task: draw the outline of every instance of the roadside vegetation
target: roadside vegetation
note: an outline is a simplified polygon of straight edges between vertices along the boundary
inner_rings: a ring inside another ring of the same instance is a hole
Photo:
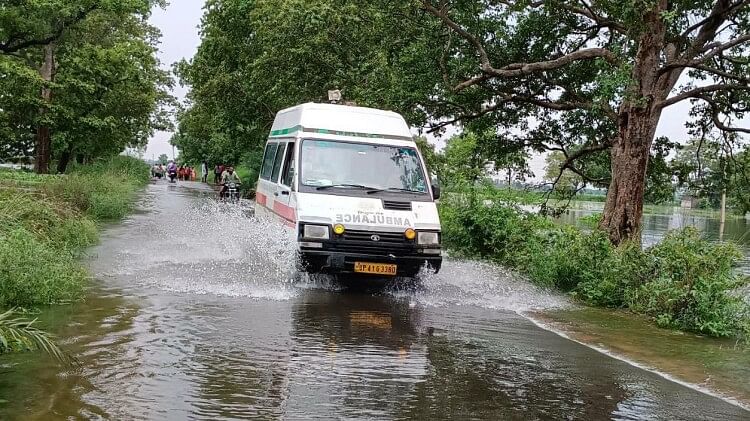
[[[118,220],[130,212],[136,192],[148,182],[148,165],[134,158],[118,156],[71,169],[70,174],[55,176],[9,171],[0,171],[0,309],[15,309],[14,313],[32,311],[40,306],[69,303],[82,298],[88,275],[78,260],[86,248],[96,243],[98,236],[97,224]],[[38,335],[42,334],[29,323],[13,318],[8,312],[0,321],[0,352],[43,345]],[[18,332],[27,332],[26,337]]]
[[[659,326],[715,336],[748,338],[750,334],[750,307],[739,292],[750,280],[733,270],[742,255],[731,243],[713,243],[701,238],[696,229],[688,228],[671,232],[657,245],[643,249],[638,242],[627,242],[615,247],[598,227],[598,218],[590,218],[591,229],[586,230],[556,223],[549,218],[525,211],[511,201],[486,201],[486,197],[476,192],[474,196],[448,194],[440,207],[445,245],[456,255],[471,258],[483,258],[517,270],[537,284],[567,292],[584,303],[595,306],[625,309],[652,317]]]

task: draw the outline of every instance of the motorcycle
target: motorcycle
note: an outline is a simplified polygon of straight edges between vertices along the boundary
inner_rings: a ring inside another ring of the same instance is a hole
[[[177,172],[175,171],[169,171],[168,174],[170,182],[171,183],[176,183]]]
[[[235,183],[226,183],[226,189],[223,195],[222,199],[227,199],[231,202],[240,202],[240,197],[239,186]]]

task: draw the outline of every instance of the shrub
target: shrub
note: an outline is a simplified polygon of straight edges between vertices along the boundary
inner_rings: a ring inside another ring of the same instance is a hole
[[[16,228],[0,236],[0,308],[21,307],[31,307],[77,300],[82,294],[86,276],[85,272],[77,263],[73,255],[57,249],[52,245],[44,242],[31,232],[23,228]]]
[[[98,234],[95,222],[121,218],[128,212],[137,189],[148,181],[148,165],[129,157],[117,157],[90,165],[76,168],[67,176],[40,176],[26,173],[11,177],[15,184],[4,184],[5,188],[0,190],[0,308],[38,306],[80,299],[87,275],[76,259],[83,250],[96,242]]]
[[[647,250],[647,254],[653,259],[653,278],[632,290],[628,299],[630,308],[635,311],[651,315],[660,326],[669,327],[709,334],[715,336],[730,336],[742,331],[746,322],[747,304],[737,290],[748,284],[748,278],[735,273],[733,269],[734,264],[742,255],[735,246],[725,243],[711,243],[700,238],[698,231],[691,227],[682,230],[671,232],[662,242]]]
[[[591,305],[607,307],[620,307],[651,316],[661,326],[720,336],[744,335],[750,332],[750,307],[738,292],[749,280],[733,272],[733,266],[741,255],[733,244],[713,243],[701,238],[693,227],[672,232],[660,244],[644,250],[636,242],[613,247],[606,234],[593,226],[586,232],[571,226],[555,224],[548,219],[526,212],[511,204],[453,200],[440,206],[444,243],[451,251],[461,255],[485,258],[516,269],[538,284],[563,290]]]

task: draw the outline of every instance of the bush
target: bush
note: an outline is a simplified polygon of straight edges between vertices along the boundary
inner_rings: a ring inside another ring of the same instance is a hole
[[[516,269],[528,276],[531,281],[547,287],[555,287],[571,294],[586,303],[597,306],[623,308],[651,316],[661,326],[720,336],[744,335],[750,332],[750,309],[738,292],[749,280],[733,272],[733,267],[741,255],[733,245],[724,243],[718,244],[702,239],[693,227],[673,232],[657,245],[643,251],[639,244],[624,244],[619,247],[612,246],[606,234],[593,227],[587,232],[571,226],[555,224],[548,219],[521,210],[517,206],[500,203],[479,203],[475,200],[465,203],[456,200],[442,203],[440,210],[445,244],[451,251],[460,255],[485,258]]]
[[[715,336],[730,336],[744,329],[748,310],[747,305],[738,290],[747,284],[748,279],[735,273],[733,269],[734,263],[743,256],[733,245],[724,243],[710,243],[700,238],[698,231],[693,228],[688,228],[668,234],[664,240],[646,252],[652,260],[653,273],[651,279],[631,291],[627,301],[632,310],[653,316],[660,326],[669,327],[709,334]]]
[[[31,307],[77,300],[82,294],[86,275],[72,254],[61,252],[43,241],[26,229],[16,228],[0,237],[0,308],[17,307]]]
[[[87,275],[76,259],[85,249],[96,242],[98,235],[96,222],[121,218],[129,211],[137,189],[148,182],[148,165],[129,157],[116,158],[76,168],[67,176],[41,176],[25,173],[8,177],[12,184],[3,179],[0,195],[0,308],[21,307],[32,307],[75,300],[81,297]]]

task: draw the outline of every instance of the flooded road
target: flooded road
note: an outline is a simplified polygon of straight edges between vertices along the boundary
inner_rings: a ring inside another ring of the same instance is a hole
[[[527,311],[570,307],[566,299],[538,289],[497,268],[479,263],[448,261],[439,275],[425,275],[420,288],[368,292],[344,291],[323,281],[292,281],[293,241],[283,228],[255,222],[242,208],[219,205],[193,188],[151,184],[137,214],[106,231],[100,247],[92,251],[91,268],[96,277],[86,302],[45,312],[43,322],[59,335],[62,346],[78,359],[74,367],[63,367],[39,356],[15,355],[0,361],[0,419],[48,420],[77,419],[340,419],[749,419],[749,411],[610,357],[541,328],[518,313]]]

